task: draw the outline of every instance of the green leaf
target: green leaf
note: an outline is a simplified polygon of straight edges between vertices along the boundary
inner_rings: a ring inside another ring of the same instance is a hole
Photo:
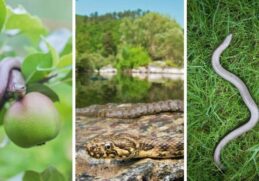
[[[27,83],[36,82],[42,79],[46,76],[48,75],[52,68],[52,58],[50,54],[36,53],[34,54],[32,54],[25,58],[22,65],[22,72],[25,77]]]
[[[13,11],[11,8],[8,8],[8,13],[9,15],[7,19],[6,26],[6,30],[17,29],[19,29],[21,32],[23,34],[29,38],[35,45],[39,45],[38,44],[40,40],[41,36],[47,34],[47,30],[43,25],[43,24],[39,18],[31,15],[30,14],[25,12],[25,13],[18,14],[14,12]]]
[[[72,70],[70,70],[67,74],[62,80],[64,82],[70,85],[72,85]]]
[[[64,181],[65,179],[63,175],[55,168],[54,167],[50,167],[46,169],[41,175],[42,175],[42,179],[45,181]]]
[[[72,36],[67,43],[61,54],[61,55],[65,55],[71,53],[72,51],[72,46],[73,48],[72,43],[73,43],[72,40]]]
[[[59,101],[59,97],[58,96],[52,89],[47,86],[43,84],[37,83],[32,83],[34,84],[29,84],[27,87],[27,91],[30,92],[39,92],[45,95],[50,98],[53,102]]]
[[[4,0],[0,0],[0,31],[1,31],[5,22],[6,16],[6,9]]]
[[[23,177],[23,181],[43,181],[43,180],[40,173],[38,173],[34,171],[26,171],[24,176]]]
[[[24,176],[23,177],[23,181],[64,181],[65,179],[65,178],[56,168],[52,167],[48,167],[48,168],[41,173],[40,173],[33,171],[26,171]]]
[[[52,58],[52,66],[56,66],[59,62],[59,56],[55,48],[51,46],[51,44],[46,41],[45,42],[49,50],[49,52]]]
[[[60,60],[58,65],[56,66],[60,68],[71,66],[72,66],[72,54],[69,54],[62,56]]]

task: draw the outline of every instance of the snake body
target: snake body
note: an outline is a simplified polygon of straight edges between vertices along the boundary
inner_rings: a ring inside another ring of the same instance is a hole
[[[221,151],[224,147],[227,144],[232,140],[248,131],[254,127],[257,123],[259,119],[259,110],[255,102],[251,96],[246,86],[242,81],[242,80],[232,73],[223,68],[220,63],[220,56],[224,50],[228,47],[230,43],[232,38],[232,33],[225,38],[225,39],[214,52],[212,58],[212,62],[213,68],[216,72],[219,75],[226,80],[233,84],[239,91],[244,102],[248,108],[251,114],[248,122],[242,125],[229,133],[223,138],[221,139],[216,148],[214,154],[214,160],[217,166],[221,169],[225,168],[224,167],[220,160],[220,155]]]
[[[25,94],[26,90],[25,82],[23,77],[20,71],[21,65],[20,61],[16,60],[18,59],[11,58],[9,58],[0,62],[0,109],[4,102],[6,97],[11,94],[15,94],[17,96],[22,96]]]
[[[175,134],[172,138],[164,139],[150,138],[143,136],[138,136],[126,133],[117,133],[119,134],[114,134],[102,136],[97,137],[88,142],[85,146],[86,150],[90,156],[99,159],[105,159],[126,160],[138,158],[182,158],[184,153],[184,143],[183,134]]]
[[[124,119],[128,118],[129,119],[141,117],[141,116],[146,115],[155,114],[163,112],[183,112],[183,102],[179,100],[166,100],[168,101],[163,101],[151,103],[146,103],[130,104],[122,105],[124,106],[114,104],[100,105],[94,105],[84,108],[79,108],[76,110],[77,114],[78,115],[94,117],[115,118],[120,118]]]

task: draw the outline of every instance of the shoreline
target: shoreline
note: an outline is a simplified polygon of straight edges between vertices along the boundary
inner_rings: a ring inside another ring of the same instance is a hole
[[[122,72],[132,74],[184,74],[184,70],[183,68],[167,67],[149,66],[147,67],[141,67],[130,69],[123,70]],[[94,72],[102,74],[117,74],[118,70],[115,68],[111,66],[105,66],[98,70],[95,70]]]

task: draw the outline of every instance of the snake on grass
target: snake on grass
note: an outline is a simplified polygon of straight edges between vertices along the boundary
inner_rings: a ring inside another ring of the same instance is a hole
[[[221,139],[216,148],[214,154],[214,160],[216,164],[220,169],[224,169],[224,167],[222,163],[221,164],[220,155],[221,151],[224,147],[227,144],[232,140],[250,130],[256,125],[259,119],[259,110],[255,102],[251,96],[248,90],[248,89],[242,80],[232,73],[223,68],[220,63],[220,56],[224,50],[228,47],[230,43],[232,38],[232,33],[225,38],[225,39],[214,52],[212,58],[212,65],[217,74],[234,85],[239,91],[244,102],[248,108],[251,114],[250,117],[249,121],[227,134],[224,138]]]
[[[20,71],[21,67],[21,62],[14,58],[7,58],[7,59],[0,61],[0,110],[1,110],[3,105],[6,100],[6,99],[10,94],[14,94],[15,96],[22,97],[25,93],[26,91],[26,87],[25,82],[23,76]]]

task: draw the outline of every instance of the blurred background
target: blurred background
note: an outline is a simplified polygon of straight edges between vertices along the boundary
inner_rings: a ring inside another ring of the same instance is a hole
[[[56,1],[50,0],[35,0],[31,1],[19,0],[6,0],[7,4],[12,5],[10,6],[15,7],[21,5],[31,14],[40,17],[43,21],[50,29],[54,29],[58,28],[63,27],[69,28],[71,31],[72,27],[72,1],[70,0],[54,0]]]

